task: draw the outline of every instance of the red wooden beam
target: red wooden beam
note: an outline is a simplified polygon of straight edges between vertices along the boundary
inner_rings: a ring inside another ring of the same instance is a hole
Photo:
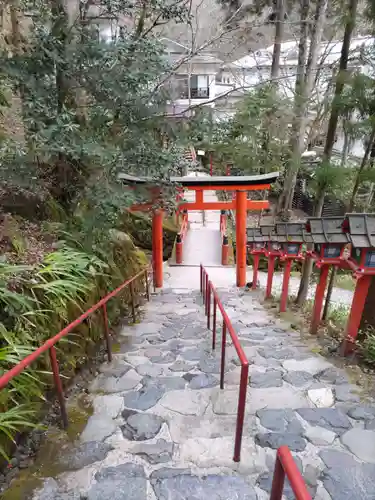
[[[178,208],[179,211],[186,209],[187,210],[193,210],[197,211],[202,210],[223,210],[236,209],[236,201],[234,200],[229,202],[198,202],[190,203],[188,202],[180,204]],[[247,210],[260,210],[269,208],[269,202],[266,200],[247,200]]]
[[[224,191],[231,191],[242,190],[246,191],[259,190],[268,190],[271,185],[269,184],[261,184],[259,185],[217,185],[211,186],[207,185],[201,186],[203,185],[185,185],[184,188],[185,190],[202,191],[206,190],[213,191],[223,190]]]

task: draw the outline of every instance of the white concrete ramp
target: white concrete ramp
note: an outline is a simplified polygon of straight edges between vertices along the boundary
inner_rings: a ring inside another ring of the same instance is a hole
[[[202,227],[195,229],[191,229],[187,232],[185,241],[183,247],[183,266],[199,266],[201,263],[207,267],[214,266],[221,266],[221,235],[219,230]]]

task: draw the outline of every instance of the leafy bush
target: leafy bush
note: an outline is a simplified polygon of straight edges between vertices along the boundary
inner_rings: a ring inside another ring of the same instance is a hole
[[[95,303],[112,288],[131,275],[140,268],[138,252],[132,243],[127,247],[111,242],[112,251],[107,263],[99,257],[63,244],[61,248],[47,255],[39,265],[27,266],[0,263],[0,376],[29,354]],[[52,383],[48,358],[42,355],[34,365],[10,381],[6,388],[0,391],[0,455],[7,458],[7,450],[4,445],[9,439],[13,440],[17,433],[35,425],[46,390]],[[96,344],[101,334],[101,321],[94,322],[94,314],[87,324],[79,325],[72,334],[57,345],[62,373],[68,377],[74,374],[76,367],[87,359],[87,351]],[[117,318],[127,298],[126,293],[120,298],[111,300],[108,309],[109,320]]]

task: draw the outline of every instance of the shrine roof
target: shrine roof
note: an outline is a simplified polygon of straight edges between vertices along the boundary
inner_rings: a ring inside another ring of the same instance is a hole
[[[266,174],[250,176],[195,176],[171,177],[170,181],[174,183],[178,183],[186,187],[195,187],[200,186],[204,187],[231,186],[242,186],[245,188],[246,186],[265,185],[274,183],[277,179],[279,175],[279,172],[275,172]]]

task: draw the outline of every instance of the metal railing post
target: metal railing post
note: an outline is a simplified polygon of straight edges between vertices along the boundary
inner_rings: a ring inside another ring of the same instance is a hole
[[[278,455],[276,455],[275,467],[274,469],[270,499],[271,500],[282,500],[283,491],[285,479],[285,473]]]
[[[241,446],[242,440],[244,419],[246,404],[246,396],[248,381],[248,372],[249,368],[248,364],[244,364],[241,368],[241,373],[239,393],[238,408],[237,414],[236,435],[235,440],[234,455],[233,459],[236,463],[240,461]]]
[[[110,336],[108,320],[107,309],[106,304],[103,304],[102,308],[103,314],[104,329],[106,345],[107,350],[108,362],[111,362],[112,360],[111,340]]]
[[[224,319],[223,321],[222,334],[221,355],[221,361],[220,382],[220,389],[224,389],[224,380],[225,364],[226,344],[226,324]]]
[[[50,359],[56,391],[60,407],[62,423],[64,429],[66,429],[69,423],[66,408],[65,400],[62,383],[59,371],[58,361],[57,358],[55,346],[51,346],[49,350]]]
[[[206,294],[205,303],[205,313],[207,316],[208,312],[208,307],[207,309],[208,301],[208,296],[209,292],[208,283],[208,275],[209,274],[205,273],[205,296]]]
[[[211,305],[211,281],[208,282],[208,286],[207,305],[207,328],[210,329],[210,323]]]
[[[134,283],[132,280],[129,285],[131,296],[131,307],[132,311],[133,323],[137,322],[136,321],[135,301],[134,290]]]
[[[213,294],[213,326],[212,345],[212,350],[215,350],[216,344],[216,323],[217,305],[216,296],[214,292]]]
[[[149,271],[145,270],[145,278],[146,294],[147,300],[150,301],[150,294],[149,287],[148,276],[148,272]]]

